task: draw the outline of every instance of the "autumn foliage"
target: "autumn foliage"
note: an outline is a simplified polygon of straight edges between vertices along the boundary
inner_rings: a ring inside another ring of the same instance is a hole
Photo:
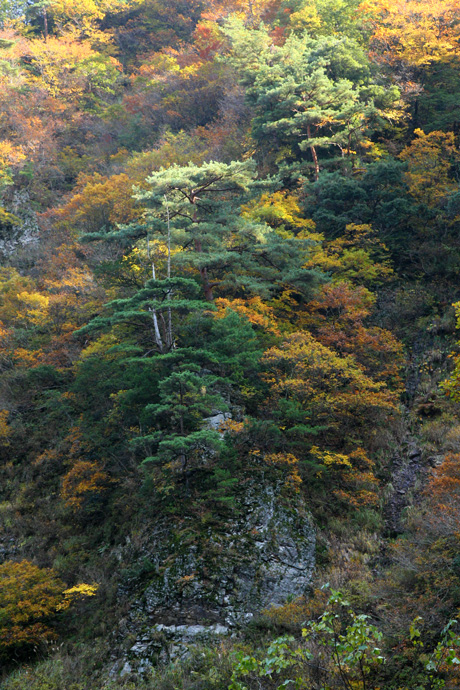
[[[170,536],[181,555],[195,546],[198,564],[183,582],[214,581],[206,553],[222,548],[213,531],[226,532],[263,485],[288,514],[299,509],[315,525],[318,548],[314,601],[289,602],[270,622],[299,632],[301,615],[320,616],[320,578],[349,589],[356,605],[373,617],[404,661],[402,677],[390,669],[375,687],[398,690],[411,687],[407,670],[413,642],[402,636],[417,615],[425,616],[425,649],[438,637],[442,621],[460,610],[459,520],[460,363],[452,302],[459,318],[460,212],[459,100],[460,96],[460,0],[0,0],[0,555],[0,656],[6,665],[66,632],[63,618],[74,603],[96,592],[92,579],[106,583],[107,603],[82,623],[75,608],[75,636],[105,635],[123,617],[135,628],[132,602],[154,577],[173,572],[174,555],[162,551]],[[150,538],[168,534],[149,559]],[[198,685],[229,686],[214,674]],[[150,611],[149,625],[169,615]],[[325,687],[317,668],[317,688]]]
[[[414,66],[421,66],[438,61],[448,60],[458,56],[458,18],[460,14],[460,4],[455,0],[446,4],[440,0],[396,0],[389,2],[385,0],[367,0],[361,3],[360,10],[368,17],[374,29],[371,45],[378,56],[390,62],[405,61]]]
[[[0,657],[7,655],[12,651],[22,652],[38,647],[41,643],[57,638],[53,625],[60,613],[68,609],[72,602],[81,595],[93,596],[98,586],[84,585],[67,590],[64,584],[52,569],[39,567],[26,560],[19,562],[6,561],[0,567]]]

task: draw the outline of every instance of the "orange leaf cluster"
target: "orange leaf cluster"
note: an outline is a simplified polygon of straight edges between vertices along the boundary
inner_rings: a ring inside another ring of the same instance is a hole
[[[86,502],[97,497],[108,489],[110,482],[110,478],[96,462],[91,462],[82,460],[78,460],[64,477],[62,483],[61,496],[66,506],[74,511],[80,510]]]
[[[234,311],[242,316],[246,317],[251,324],[259,327],[269,334],[280,335],[279,329],[273,308],[263,302],[258,295],[247,300],[239,299],[235,299],[219,298],[214,301],[218,309],[215,315],[216,319],[224,318],[228,310]]]
[[[263,361],[267,372],[265,377],[274,395],[294,399],[304,406],[309,420],[317,424],[323,423],[335,428],[344,424],[362,425],[379,416],[395,409],[395,399],[384,387],[367,376],[350,356],[341,356],[322,344],[306,331],[292,333],[278,346],[273,347],[264,354]]]

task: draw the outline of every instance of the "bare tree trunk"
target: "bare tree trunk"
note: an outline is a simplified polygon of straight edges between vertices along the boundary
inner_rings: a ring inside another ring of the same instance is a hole
[[[319,163],[317,155],[316,148],[312,145],[310,145],[310,149],[311,151],[314,164],[315,172],[315,180],[318,181],[319,177],[320,168],[319,167]],[[311,130],[310,125],[307,125],[307,135],[310,140],[311,138]]]
[[[204,267],[199,269],[203,284],[203,287],[206,300],[210,301],[214,300],[212,287],[209,281],[206,267]],[[200,240],[195,240],[195,248],[198,253],[202,253],[202,246]]]
[[[47,41],[48,37],[48,19],[47,14],[46,7],[43,7],[42,10],[44,26],[44,38],[45,42]]]
[[[152,314],[152,318],[154,326],[155,337],[155,341],[160,351],[163,352],[164,348],[159,327],[158,320],[155,308],[153,307],[149,308],[149,310]],[[150,255],[150,245],[149,238],[147,238],[147,247],[148,257],[151,262],[152,274],[153,280],[156,281],[156,276],[154,262]]]
[[[188,458],[186,454],[182,454],[180,459],[181,459],[183,475],[185,480],[185,486],[186,492],[188,495],[189,491],[188,463]],[[180,433],[183,438],[185,435],[185,431],[183,414],[181,412],[179,423],[180,421]],[[182,385],[181,383],[180,394],[180,402],[182,408],[184,406],[184,402]]]
[[[171,277],[171,237],[170,216],[169,207],[166,195],[165,194],[165,198],[167,214],[167,253],[167,275],[168,281]],[[168,307],[168,320],[167,341],[167,345],[170,349],[174,348],[174,343],[172,329],[172,316],[171,309],[172,308]],[[169,289],[167,297],[168,301],[172,299],[172,294]]]
[[[200,274],[202,279],[205,296],[206,300],[211,301],[214,299],[211,285],[209,281],[206,267],[204,267],[199,269]],[[203,253],[201,241],[195,238],[195,249],[199,255]],[[197,213],[195,209],[194,218],[194,222],[197,222]]]

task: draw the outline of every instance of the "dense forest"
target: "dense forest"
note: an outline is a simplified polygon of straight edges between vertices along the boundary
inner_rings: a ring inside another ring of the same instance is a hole
[[[460,326],[460,0],[0,0],[0,687],[4,690],[430,690],[460,687]]]

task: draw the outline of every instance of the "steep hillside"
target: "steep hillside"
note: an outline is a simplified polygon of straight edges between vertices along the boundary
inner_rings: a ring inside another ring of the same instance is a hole
[[[6,690],[98,690],[103,688],[177,690],[308,688],[318,690],[457,688],[460,651],[456,619],[460,604],[460,360],[456,332],[460,308],[459,178],[460,1],[379,0],[0,0],[0,686]]]

